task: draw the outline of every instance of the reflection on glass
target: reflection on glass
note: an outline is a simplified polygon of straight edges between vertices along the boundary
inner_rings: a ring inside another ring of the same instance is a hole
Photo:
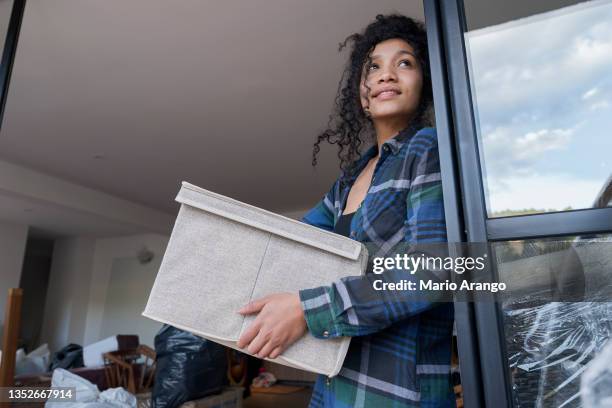
[[[1,56],[3,51],[11,13],[13,4],[13,0],[0,0],[0,54]]]
[[[612,1],[587,2],[486,28],[470,31],[465,34],[467,53],[486,192],[488,213],[490,217],[612,206],[612,136],[610,132],[612,125]]]
[[[500,279],[522,287],[522,296],[512,296],[502,302],[503,323],[514,404],[516,408],[535,407],[580,407],[580,380],[590,361],[597,356],[612,337],[612,292],[610,287],[612,268],[612,235],[598,237],[563,237],[564,241],[550,240],[500,242],[493,245]]]

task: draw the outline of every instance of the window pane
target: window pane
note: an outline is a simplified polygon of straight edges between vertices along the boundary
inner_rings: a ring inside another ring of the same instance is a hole
[[[503,324],[512,390],[515,407],[580,407],[580,379],[588,364],[603,348],[612,335],[612,301],[610,282],[612,271],[612,235],[600,237],[564,237],[564,241],[552,240],[517,241],[496,243],[493,247],[497,261],[499,278],[513,288],[513,293],[502,301]]]
[[[612,1],[589,1],[551,11],[549,2],[518,2],[519,6],[512,8],[513,2],[494,2],[512,5],[495,7],[488,3],[468,1],[466,7],[468,26],[481,27],[467,32],[465,36],[473,99],[487,202],[488,216],[494,217],[610,206],[612,202],[612,137],[609,130],[612,126]],[[474,11],[493,10],[491,19],[497,25],[487,26],[487,19]],[[515,10],[511,22],[503,18],[503,10]],[[527,5],[536,3],[530,10],[541,13],[525,17],[530,9]]]

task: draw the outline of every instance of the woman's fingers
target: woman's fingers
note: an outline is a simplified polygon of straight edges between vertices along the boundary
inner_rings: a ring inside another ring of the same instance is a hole
[[[238,310],[238,313],[245,315],[247,315],[257,313],[264,307],[268,300],[268,296],[257,299],[250,302],[246,305],[242,307]]]
[[[280,346],[278,347],[277,347],[270,353],[269,358],[274,359],[278,357],[283,352],[283,348]]]
[[[260,350],[257,354],[257,357],[262,359],[270,356],[273,351],[279,346],[272,341],[268,341]]]
[[[248,352],[253,355],[258,354],[258,353],[264,346],[268,341],[269,340],[267,335],[266,335],[260,330],[256,337],[250,343],[247,348]]]
[[[307,330],[306,324],[298,294],[279,293],[255,300],[240,310],[241,314],[259,313],[256,319],[245,331],[240,338],[237,344],[239,348],[246,349],[248,353],[263,358],[268,357],[275,353],[275,358],[290,345],[299,339]]]
[[[261,325],[257,319],[243,332],[243,333],[240,337],[237,344],[238,348],[243,348],[250,344],[254,338],[258,335],[259,331],[260,331]]]

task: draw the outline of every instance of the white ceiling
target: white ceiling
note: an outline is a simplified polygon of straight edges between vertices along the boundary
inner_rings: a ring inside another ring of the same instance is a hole
[[[363,28],[378,13],[398,12],[423,19],[421,0],[313,0],[217,1],[173,0],[28,0],[0,139],[1,159],[172,214],[176,209],[173,199],[183,180],[270,210],[281,212],[297,211],[315,204],[339,172],[334,148],[327,149],[316,172],[310,166],[312,142],[327,120],[347,53],[337,53],[338,43],[348,35]]]

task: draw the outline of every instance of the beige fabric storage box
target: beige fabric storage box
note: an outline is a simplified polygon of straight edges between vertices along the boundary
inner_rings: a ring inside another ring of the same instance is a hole
[[[250,301],[272,293],[285,292],[297,293],[301,289],[327,285],[345,276],[357,276],[364,273],[368,258],[367,249],[361,243],[197,187],[184,181],[176,199],[181,205],[167,248],[143,315],[147,317],[191,332],[218,343],[234,348],[241,334],[254,319],[255,315],[245,317],[236,313],[238,309]],[[348,349],[350,338],[316,339],[309,333],[272,361],[312,372],[333,376],[339,372]]]

